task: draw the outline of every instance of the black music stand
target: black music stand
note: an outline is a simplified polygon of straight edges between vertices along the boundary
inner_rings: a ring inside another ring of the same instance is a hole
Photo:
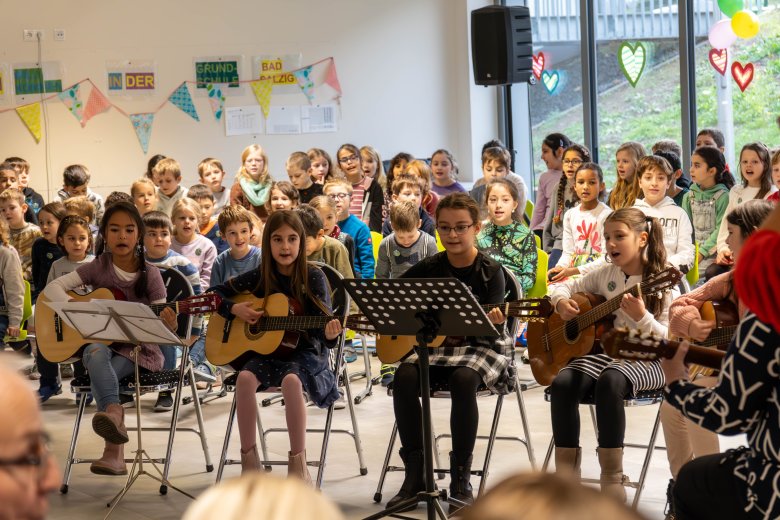
[[[106,504],[109,509],[105,517],[109,517],[139,477],[144,475],[161,483],[161,492],[169,487],[192,499],[193,496],[172,484],[143,447],[140,408],[140,375],[138,359],[142,343],[158,343],[162,348],[183,347],[182,368],[179,375],[179,389],[185,376],[184,367],[189,351],[189,345],[166,327],[162,319],[155,315],[149,307],[141,303],[110,300],[93,300],[89,302],[53,302],[49,304],[67,325],[72,326],[87,342],[100,342],[105,343],[120,342],[134,345],[133,351],[137,436],[138,446],[124,487]],[[155,475],[144,468],[145,461],[149,463],[160,476]]]
[[[398,517],[397,512],[421,501],[426,502],[428,519],[433,520],[437,515],[443,519],[448,518],[438,500],[447,500],[447,490],[435,490],[430,396],[429,359],[428,345],[438,336],[484,336],[495,337],[500,335],[466,285],[454,278],[430,279],[349,279],[343,280],[344,286],[358,306],[371,322],[379,334],[416,336],[417,344],[414,349],[419,357],[425,476],[425,491],[382,512],[369,516],[364,520],[370,520],[393,516]]]

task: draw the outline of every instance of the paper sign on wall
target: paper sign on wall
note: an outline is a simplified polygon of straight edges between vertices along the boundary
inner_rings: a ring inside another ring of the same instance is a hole
[[[14,88],[15,94],[18,98],[17,103],[25,103],[24,96],[36,95],[46,93],[57,93],[62,91],[62,68],[60,62],[45,62],[41,64],[33,63],[21,63],[15,64],[13,68]]]
[[[267,123],[267,133],[283,135],[297,134],[301,134],[301,107],[296,105],[290,105],[288,106],[271,106]]]
[[[301,124],[303,133],[333,132],[337,132],[337,109],[336,105],[331,104],[329,105],[305,105],[301,106]]]
[[[128,95],[132,96],[141,95],[147,95],[155,93],[156,85],[156,77],[155,62],[152,60],[125,60],[123,61],[110,61],[106,62],[107,79],[107,93],[111,95]]]
[[[7,64],[0,64],[0,104],[4,104],[8,103],[10,96],[10,82],[9,68]]]
[[[197,57],[194,60],[195,84],[195,92],[199,93],[204,96],[207,95],[207,85],[211,84],[214,85],[219,84],[223,90],[229,97],[233,95],[243,95],[243,88],[239,82],[241,79],[242,57],[239,55],[227,56]]]
[[[261,55],[253,57],[253,75],[252,79],[265,79],[269,78],[273,80],[273,89],[275,93],[296,93],[301,92],[296,79],[291,71],[301,67],[302,53],[277,56],[278,55]]]
[[[255,104],[251,106],[235,107],[229,107],[225,109],[225,131],[227,136],[260,134],[263,133],[263,118],[261,108]]]

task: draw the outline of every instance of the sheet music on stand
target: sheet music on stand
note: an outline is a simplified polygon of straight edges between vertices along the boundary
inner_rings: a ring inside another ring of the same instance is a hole
[[[137,344],[148,343],[167,345],[184,345],[182,339],[169,329],[163,320],[156,315],[149,306],[142,303],[97,299],[86,302],[47,302],[65,324],[76,330],[84,339],[99,342],[117,342]]]

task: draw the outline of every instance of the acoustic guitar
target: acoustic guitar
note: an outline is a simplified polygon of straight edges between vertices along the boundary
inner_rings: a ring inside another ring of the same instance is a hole
[[[281,293],[276,293],[269,296],[267,300],[248,294],[234,296],[230,299],[236,303],[251,302],[256,310],[263,310],[264,314],[256,323],[251,324],[235,316],[230,319],[226,319],[216,313],[211,316],[206,337],[206,357],[214,365],[226,365],[234,361],[243,354],[251,351],[263,355],[272,355],[282,358],[290,355],[297,346],[301,333],[307,330],[322,329],[334,316],[304,316],[299,303]],[[368,319],[360,315],[350,315],[345,318],[336,316],[342,323],[342,327],[371,334],[375,332]]]
[[[687,337],[687,339],[693,344],[704,347],[713,347],[725,351],[736,331],[739,321],[739,316],[737,307],[729,300],[706,301],[700,309],[701,318],[707,321],[711,321],[715,323],[715,327],[704,341],[697,341]],[[694,378],[696,375],[707,376],[712,375],[713,369],[694,364],[691,368],[690,378]]]
[[[43,294],[39,294],[35,308],[35,317],[36,337],[38,348],[45,359],[57,363],[65,362],[75,357],[81,348],[90,342],[82,337],[76,330],[65,324],[50,306],[46,304],[50,300]],[[148,305],[157,315],[166,307],[173,309],[176,314],[204,314],[213,312],[218,308],[220,301],[218,295],[212,293],[193,296],[178,301],[159,304]],[[74,302],[86,302],[96,299],[122,300],[124,296],[121,292],[103,288],[99,288],[85,295],[81,295],[71,291],[67,293]]]
[[[597,340],[601,334],[612,327],[612,313],[618,309],[624,294],[631,294],[636,297],[640,297],[644,294],[654,294],[668,289],[676,285],[682,277],[681,272],[672,266],[651,276],[608,300],[601,296],[584,293],[575,293],[572,297],[578,304],[581,313],[575,318],[565,322],[557,313],[552,314],[546,322],[531,322],[528,328],[528,354],[534,379],[542,385],[549,385],[560,370],[566,366],[572,359],[589,354],[598,345]]]
[[[480,306],[487,312],[494,308],[500,308],[505,316],[517,317],[521,321],[531,322],[545,319],[553,312],[549,299],[526,299],[494,304],[487,304]],[[411,351],[417,343],[416,336],[387,336],[377,335],[376,346],[377,355],[383,363],[390,364],[399,361]],[[428,348],[436,348],[441,346],[447,336],[438,336],[433,342],[429,343]]]
[[[612,358],[642,362],[651,362],[663,358],[671,358],[675,355],[680,344],[679,342],[652,337],[643,337],[636,331],[629,331],[625,329],[614,329],[605,333],[601,341],[604,352]],[[685,357],[685,362],[695,364],[713,370],[719,370],[725,356],[725,351],[695,345],[691,345]]]

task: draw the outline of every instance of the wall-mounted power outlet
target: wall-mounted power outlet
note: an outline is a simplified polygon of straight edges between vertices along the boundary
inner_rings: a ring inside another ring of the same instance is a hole
[[[53,32],[54,40],[57,41],[64,41],[65,39],[65,30],[63,29],[54,29]]]
[[[23,29],[23,40],[27,42],[31,42],[40,41],[44,39],[44,31],[39,29]]]

